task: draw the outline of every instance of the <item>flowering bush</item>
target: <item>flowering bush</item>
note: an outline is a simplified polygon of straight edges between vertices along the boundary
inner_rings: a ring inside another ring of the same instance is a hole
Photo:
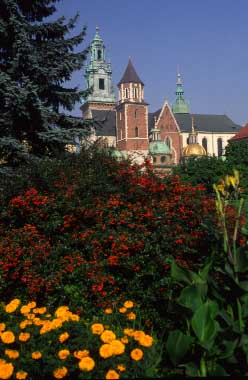
[[[91,320],[86,320],[71,312],[67,306],[59,306],[52,315],[45,307],[38,307],[34,301],[23,305],[19,299],[14,299],[6,305],[2,304],[0,311],[0,379],[7,379],[13,378],[20,379],[61,379],[66,378],[75,379],[86,378],[90,379],[101,378],[111,379],[155,376],[160,358],[157,341],[150,335],[141,330],[136,320],[136,314],[133,310],[134,306],[133,301],[126,301],[121,307],[113,309],[108,308],[99,318],[95,317]]]

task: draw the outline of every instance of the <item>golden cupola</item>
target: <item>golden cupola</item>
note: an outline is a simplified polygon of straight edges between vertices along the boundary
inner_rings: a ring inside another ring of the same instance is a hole
[[[187,146],[186,146],[182,149],[182,153],[183,157],[198,156],[203,156],[207,155],[206,151],[203,146],[200,145],[197,141],[197,133],[195,130],[194,123],[194,119],[192,115],[192,129],[190,133],[189,134],[189,142]]]

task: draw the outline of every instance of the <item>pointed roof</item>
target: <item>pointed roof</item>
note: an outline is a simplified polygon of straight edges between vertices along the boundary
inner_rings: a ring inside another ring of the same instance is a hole
[[[119,85],[123,83],[139,83],[143,85],[145,84],[141,81],[141,80],[136,72],[135,68],[134,67],[130,58],[129,59],[128,64],[125,71],[123,76],[122,78],[118,84]]]
[[[177,80],[176,97],[176,99],[172,107],[172,109],[175,115],[176,114],[189,113],[189,107],[187,103],[184,98],[184,93],[182,85],[181,75],[178,68]]]
[[[248,139],[248,123],[238,131],[230,140],[232,141],[237,140]]]

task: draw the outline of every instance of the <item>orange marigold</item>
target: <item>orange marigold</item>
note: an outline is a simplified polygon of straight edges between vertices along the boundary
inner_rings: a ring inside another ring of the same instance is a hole
[[[109,344],[104,344],[100,347],[99,351],[99,355],[103,358],[105,359],[111,357],[113,354],[113,347]]]
[[[5,351],[5,355],[6,355],[11,359],[17,359],[19,356],[19,352],[16,350],[6,349]]]
[[[91,330],[93,334],[101,335],[104,330],[104,326],[103,325],[99,323],[96,323],[91,326]]]
[[[121,372],[126,370],[126,369],[125,365],[121,364],[120,363],[117,367],[118,370],[121,371]]]
[[[0,323],[0,332],[4,331],[6,327],[5,323]]]
[[[16,379],[21,380],[25,380],[27,378],[28,374],[27,372],[23,371],[19,371],[17,372],[16,373]]]
[[[16,310],[18,307],[21,301],[18,299],[13,299],[10,303],[5,306],[5,311],[8,313],[12,313],[12,312],[16,311]]]
[[[136,318],[136,314],[132,312],[128,314],[127,313],[127,318],[130,320],[135,320]]]
[[[31,355],[32,359],[37,360],[39,360],[42,356],[41,352],[37,351],[34,352],[33,351]]]
[[[124,313],[128,310],[124,307],[120,307],[122,308],[119,308],[119,312],[122,313]]]
[[[28,341],[30,338],[30,333],[20,333],[19,336],[19,341],[24,342]]]
[[[109,370],[106,374],[105,379],[119,379],[120,377],[120,375],[114,370]]]
[[[80,370],[85,371],[90,371],[94,368],[95,364],[94,360],[90,357],[87,356],[87,357],[82,358],[78,364],[80,369]]]
[[[80,359],[85,358],[83,357],[89,356],[89,351],[87,350],[78,350],[80,351],[75,351],[73,354],[75,358]]]
[[[110,344],[112,346],[113,350],[113,354],[116,355],[120,355],[124,353],[125,349],[125,347],[123,343],[119,340],[112,340]]]
[[[53,371],[53,374],[56,379],[61,379],[65,377],[67,375],[68,371],[66,367],[60,367],[62,368],[57,368],[57,369]]]
[[[130,355],[133,360],[138,361],[142,359],[143,357],[143,352],[142,350],[137,348],[138,349],[134,349],[132,350]]]
[[[127,301],[124,303],[124,307],[128,309],[129,308],[133,308],[134,307],[134,303],[131,301]]]
[[[21,314],[26,314],[30,313],[30,307],[27,305],[23,305],[20,310]]]
[[[138,340],[140,344],[141,345],[145,347],[148,347],[152,346],[153,342],[153,338],[149,335],[143,335],[145,336],[140,337],[140,339]]]
[[[64,360],[70,355],[70,351],[66,349],[62,350],[61,349],[58,353],[58,357],[62,360]]]
[[[114,333],[110,330],[106,330],[101,334],[100,339],[105,343],[109,343],[113,340],[117,338],[116,337],[115,333]]]
[[[106,314],[112,314],[113,312],[114,311],[110,308],[106,308],[105,311]]]
[[[65,333],[60,334],[59,339],[60,343],[62,343],[66,341],[69,337],[69,336],[68,332],[63,332]]]
[[[6,330],[8,331],[5,331],[0,335],[2,342],[6,344],[10,344],[14,342],[15,340],[15,334],[14,336],[13,332]]]
[[[9,379],[12,375],[14,371],[14,367],[12,363],[8,363],[4,360],[1,360],[0,363],[0,379],[2,380]]]

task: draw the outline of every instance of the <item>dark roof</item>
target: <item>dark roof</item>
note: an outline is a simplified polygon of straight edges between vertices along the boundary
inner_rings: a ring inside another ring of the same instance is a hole
[[[235,136],[234,136],[230,139],[231,141],[244,139],[248,139],[248,124],[247,124],[239,130]]]
[[[130,57],[128,63],[128,64],[125,71],[123,76],[119,83],[117,84],[119,85],[123,83],[141,83],[143,86],[144,84],[141,80],[136,72],[136,71],[132,63]]]
[[[114,110],[91,110],[93,121],[93,125],[95,129],[97,137],[98,136],[116,136],[116,111]]]
[[[234,133],[238,132],[241,127],[240,125],[234,123],[228,116],[224,115],[199,114],[190,114],[173,114],[176,120],[181,132],[190,132],[192,127],[192,115],[194,118],[194,124],[197,132],[201,132],[230,133]],[[155,115],[158,119],[161,109],[149,115],[149,129],[153,128],[154,124],[154,119]]]

